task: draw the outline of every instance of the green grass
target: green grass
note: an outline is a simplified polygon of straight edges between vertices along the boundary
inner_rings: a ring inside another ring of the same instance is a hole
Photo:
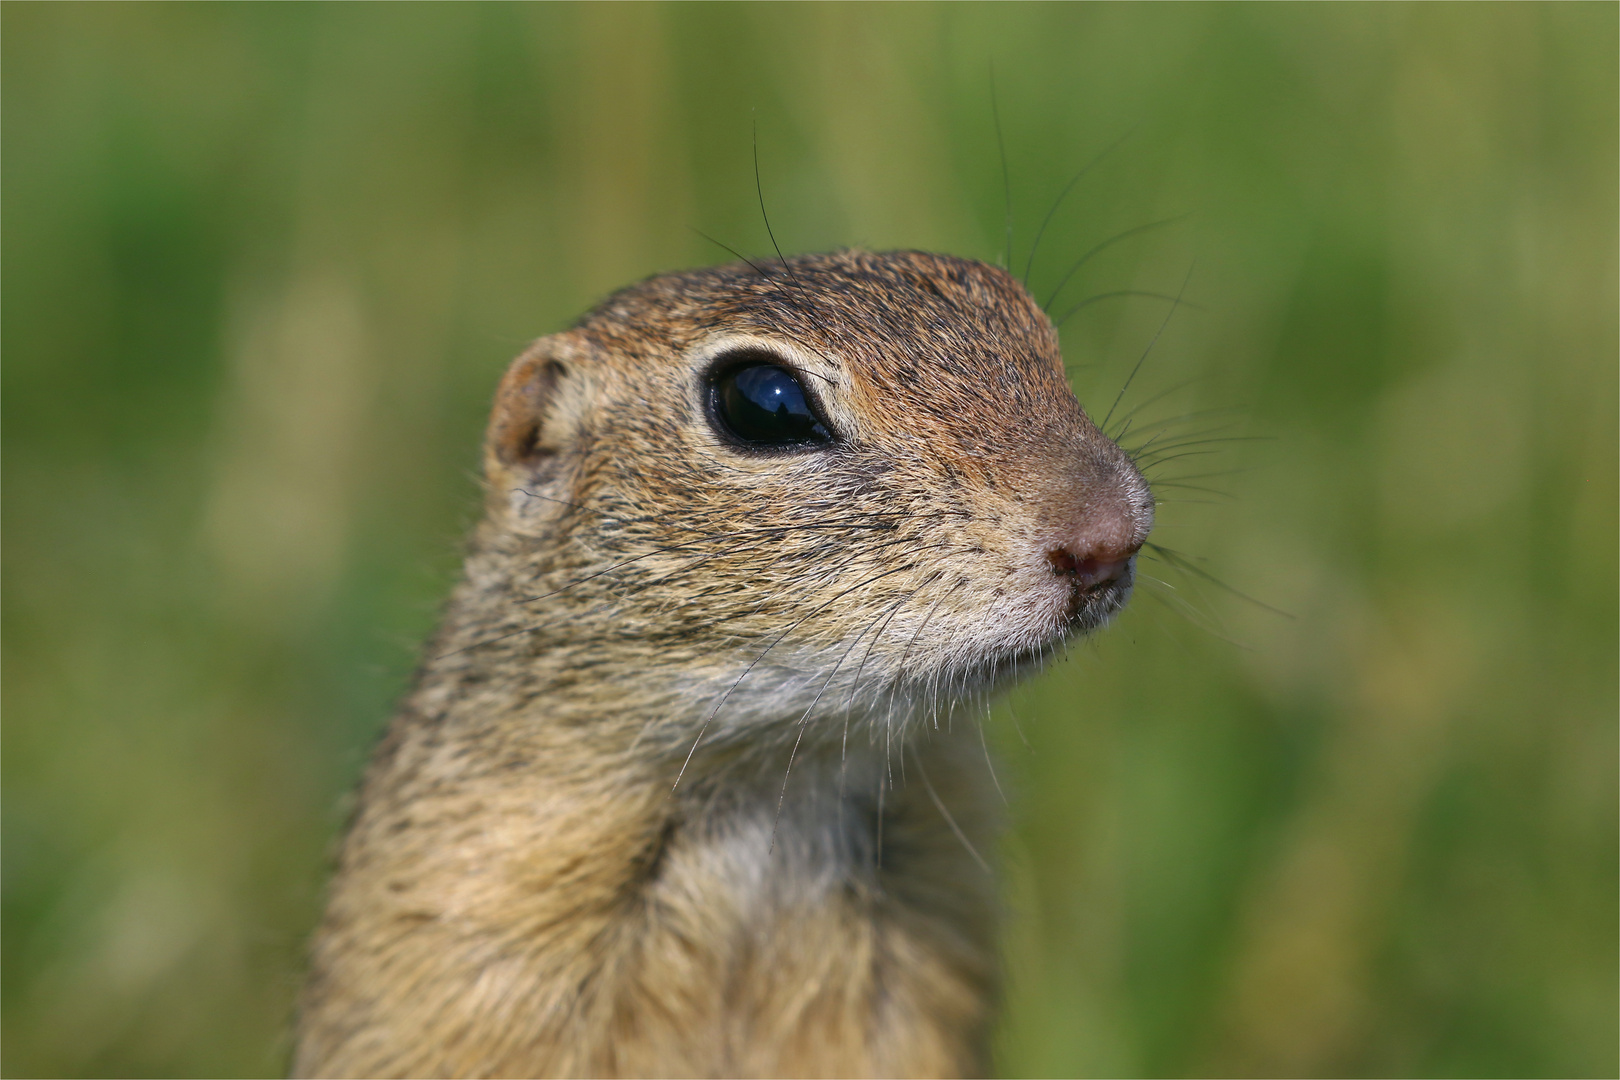
[[[786,250],[910,246],[1002,259],[1004,192],[991,106],[992,67],[1010,178],[1013,266],[1020,271],[1047,208],[1078,167],[1128,133],[1051,220],[1030,277],[1042,300],[1081,252],[1126,228],[1192,212],[1099,253],[1052,308],[1123,288],[1189,294],[1120,404],[1141,422],[1234,406],[1237,441],[1165,467],[1165,505],[1157,538],[1282,616],[1161,565],[1117,625],[1000,705],[989,727],[1014,804],[1007,848],[1010,988],[998,1067],[1011,1075],[1615,1075],[1617,1062],[1617,9],[1613,6],[685,6],[11,5],[0,11],[4,475],[3,1066],[7,1075],[224,1075],[280,1072],[300,959],[343,801],[455,570],[486,402],[505,360],[615,287],[657,271],[729,258],[696,229],[750,254],[769,252],[754,189],[753,131],[772,225]],[[1137,297],[1087,305],[1062,330],[1078,393],[1105,414],[1166,310]]]

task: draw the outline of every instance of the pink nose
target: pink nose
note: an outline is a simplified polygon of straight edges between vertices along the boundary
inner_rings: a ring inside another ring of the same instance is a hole
[[[1057,574],[1075,578],[1082,589],[1089,590],[1122,577],[1130,567],[1131,560],[1139,548],[1139,544],[1124,546],[1105,543],[1078,541],[1048,550],[1047,559]]]

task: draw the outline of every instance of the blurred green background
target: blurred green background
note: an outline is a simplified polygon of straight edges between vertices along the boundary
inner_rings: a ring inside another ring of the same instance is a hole
[[[1123,240],[1087,263],[1053,311],[1100,292],[1189,290],[1124,401],[1144,421],[1235,405],[1234,441],[1165,467],[1160,539],[1284,618],[1160,564],[1117,626],[999,705],[993,726],[1014,808],[1006,850],[1009,988],[997,1067],[1014,1075],[1613,1075],[1617,1073],[1617,6],[976,6],[4,5],[3,23],[3,476],[4,480],[3,1065],[6,1075],[269,1075],[285,1068],[291,1002],[343,801],[435,615],[476,503],[476,445],[496,376],[527,339],[558,329],[608,291],[649,273],[730,258],[694,229],[751,254],[770,251],[754,196],[752,130],[775,232],[787,250],[907,246],[1001,259],[1004,209],[990,70],[1011,174],[1013,266],[1021,271],[1042,216],[1077,167],[1129,132],[1051,221],[1030,276],[1043,300],[1078,254],[1125,229],[1190,210],[1187,220]],[[1087,305],[1062,328],[1081,400],[1104,413],[1165,313],[1163,303],[1130,297]]]

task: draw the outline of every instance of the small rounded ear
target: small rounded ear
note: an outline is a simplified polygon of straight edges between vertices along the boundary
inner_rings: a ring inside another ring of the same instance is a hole
[[[518,487],[544,481],[562,445],[556,409],[559,389],[570,373],[561,357],[564,351],[559,335],[542,339],[512,362],[497,388],[485,442],[485,470],[488,481],[496,489]]]

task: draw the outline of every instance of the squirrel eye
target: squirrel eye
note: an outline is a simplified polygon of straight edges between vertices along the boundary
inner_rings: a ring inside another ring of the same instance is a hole
[[[723,369],[713,378],[711,396],[713,418],[724,433],[745,444],[762,447],[785,447],[830,443],[833,436],[811,407],[804,389],[797,376],[786,368],[770,362],[752,362]]]

